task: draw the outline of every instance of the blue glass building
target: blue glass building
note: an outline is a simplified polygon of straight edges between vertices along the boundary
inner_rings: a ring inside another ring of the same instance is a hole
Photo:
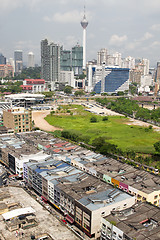
[[[104,77],[104,92],[113,93],[115,92],[129,90],[129,69],[127,68],[119,68],[107,67],[105,68]],[[101,92],[102,72],[101,70],[101,75],[99,76],[98,77],[96,82],[96,77],[97,76],[93,76],[95,79],[93,82],[95,82],[93,87],[93,91],[94,91],[97,93],[101,93]],[[96,73],[95,69],[94,71],[93,69],[94,75],[96,74]]]

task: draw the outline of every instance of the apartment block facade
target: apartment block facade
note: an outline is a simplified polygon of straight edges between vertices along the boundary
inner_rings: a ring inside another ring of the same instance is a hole
[[[4,126],[8,128],[14,129],[15,134],[16,133],[21,132],[28,132],[32,130],[32,114],[31,110],[26,110],[25,108],[21,107],[18,108],[14,107],[15,108],[4,110],[3,113],[3,118]]]

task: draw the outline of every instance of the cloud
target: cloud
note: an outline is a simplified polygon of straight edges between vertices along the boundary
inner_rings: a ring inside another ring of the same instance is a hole
[[[80,22],[81,18],[81,16],[80,12],[76,11],[78,10],[72,10],[74,11],[70,11],[65,13],[59,13],[61,12],[56,13],[51,17],[44,17],[44,20],[47,21],[51,22],[53,21],[61,23],[75,23]]]
[[[154,41],[151,45],[152,48],[155,48],[160,47],[160,41]]]
[[[17,7],[21,6],[24,2],[24,0],[13,0],[15,1],[11,0],[7,0],[3,1],[5,0],[0,0],[0,12],[3,13],[3,11],[7,12],[5,11],[10,11],[17,8]]]
[[[153,34],[152,34],[148,32],[146,32],[142,38],[138,40],[141,41],[145,41],[149,39],[153,38]]]
[[[26,41],[21,40],[19,41],[14,44],[14,48],[17,49],[23,50],[26,51],[31,51],[32,49],[32,51],[36,49],[39,49],[39,45],[35,44],[32,44],[34,43],[30,40]]]
[[[156,24],[152,25],[150,29],[154,31],[160,31],[160,24]]]
[[[79,44],[79,42],[76,36],[72,35],[69,35],[65,37],[65,42],[64,40],[63,46],[64,44],[66,49],[70,49],[71,48],[77,44]]]
[[[119,36],[115,34],[113,35],[112,35],[109,41],[109,45],[115,46],[119,47],[117,46],[122,46],[127,40],[128,39],[127,35]]]

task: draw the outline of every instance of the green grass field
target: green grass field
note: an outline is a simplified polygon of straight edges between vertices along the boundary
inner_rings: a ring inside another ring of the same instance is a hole
[[[83,110],[83,107],[78,105],[73,105],[69,106],[63,106],[59,112],[54,114],[53,116],[49,115],[45,118],[48,123],[54,126],[62,128],[65,130],[74,130],[81,134],[85,136],[89,136],[90,138],[89,144],[91,144],[93,139],[100,136],[105,137],[108,142],[115,144],[124,151],[127,150],[132,150],[136,152],[149,153],[154,153],[155,151],[153,145],[155,142],[160,141],[160,133],[154,132],[151,128],[151,130],[144,128],[146,127],[133,126],[127,125],[128,119],[124,117],[110,116],[109,117],[108,121],[102,121],[103,117],[101,116],[96,116],[98,121],[98,122],[94,123],[90,123],[90,119],[93,114]],[[67,110],[72,112],[73,114],[67,113],[66,114]]]

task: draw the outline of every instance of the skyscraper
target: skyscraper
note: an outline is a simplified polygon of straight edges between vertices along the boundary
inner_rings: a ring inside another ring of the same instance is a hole
[[[33,52],[29,52],[28,55],[28,67],[34,68],[35,67],[34,56]]]
[[[50,90],[55,90],[57,87],[57,85],[55,84],[59,83],[60,77],[60,45],[52,43],[48,44],[48,40],[46,39],[41,41],[41,78],[45,79],[47,86]]]
[[[83,18],[81,22],[81,25],[83,29],[83,69],[86,69],[86,29],[88,25],[88,21],[86,20],[85,11],[85,6],[84,8],[84,14]]]
[[[0,64],[6,64],[6,58],[2,55],[4,54],[0,53]]]
[[[83,71],[82,66],[83,68],[83,47],[77,44],[77,45],[72,48],[72,70],[73,70],[75,75],[81,75]]]
[[[15,50],[14,53],[15,69],[15,73],[18,74],[22,72],[23,66],[23,54],[22,50]]]

